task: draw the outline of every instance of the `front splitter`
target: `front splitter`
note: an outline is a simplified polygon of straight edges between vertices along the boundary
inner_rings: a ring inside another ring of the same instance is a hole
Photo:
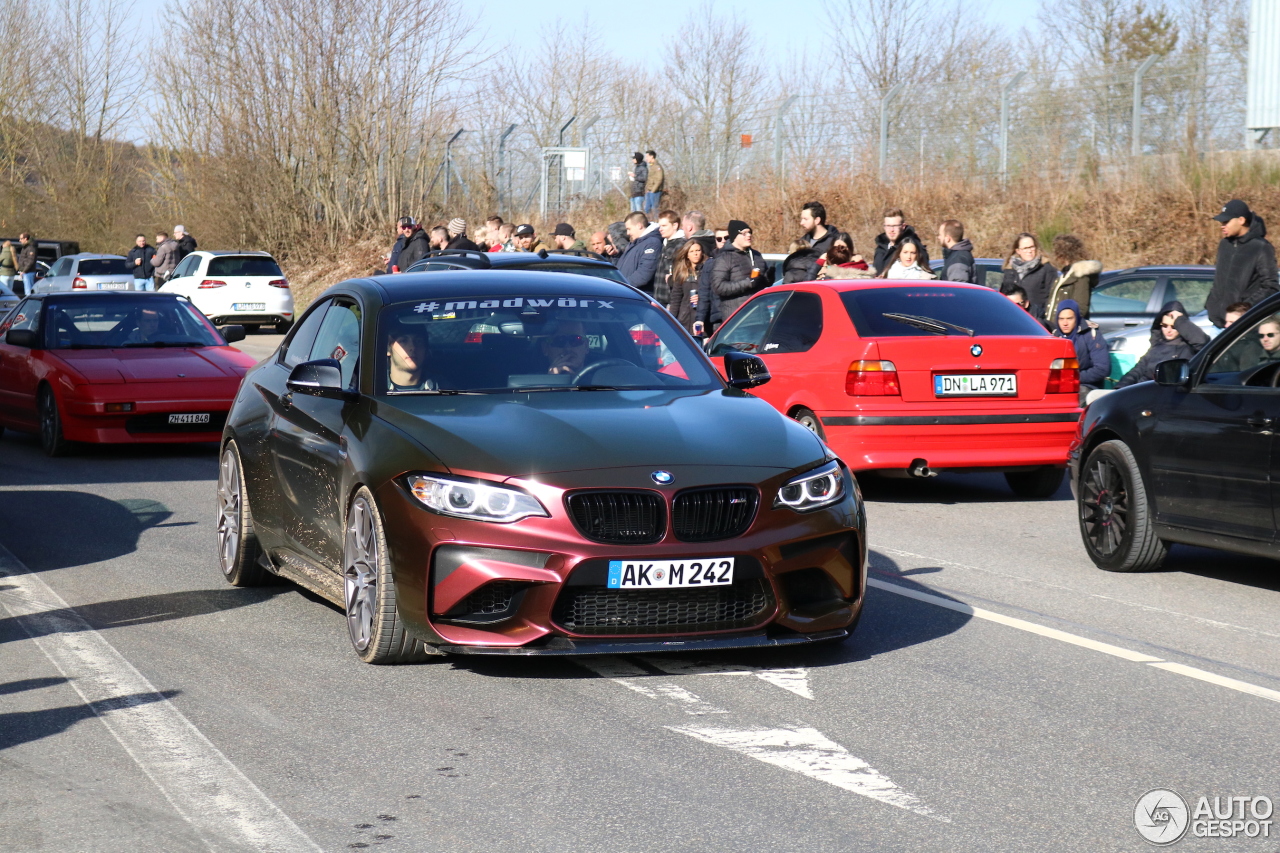
[[[590,640],[556,637],[541,645],[518,647],[490,647],[463,645],[436,645],[435,649],[450,654],[516,656],[575,656],[592,655],[647,654],[667,652],[714,651],[735,649],[792,646],[839,640],[849,636],[849,629],[842,628],[813,634],[772,637],[765,633],[720,637],[662,640]]]

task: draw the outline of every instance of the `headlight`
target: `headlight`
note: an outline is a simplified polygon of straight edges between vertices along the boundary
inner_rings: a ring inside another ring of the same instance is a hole
[[[838,463],[833,461],[790,480],[781,487],[773,504],[774,508],[785,507],[801,513],[818,509],[839,502],[844,496],[844,486],[843,473]]]
[[[549,514],[537,499],[519,490],[479,481],[433,475],[415,474],[407,476],[407,483],[413,496],[430,510],[448,516],[476,520],[509,523],[533,516],[548,518]]]

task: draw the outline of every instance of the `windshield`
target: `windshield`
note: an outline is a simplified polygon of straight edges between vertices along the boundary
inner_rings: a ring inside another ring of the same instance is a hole
[[[81,259],[77,269],[77,275],[117,275],[128,274],[130,271],[127,260],[121,258],[115,259]]]
[[[271,276],[282,277],[283,273],[274,259],[262,256],[223,256],[211,258],[206,275],[213,276]]]
[[[723,386],[705,358],[666,312],[637,299],[564,297],[554,295],[540,296],[441,298],[386,307],[380,317],[380,363],[378,387],[386,393],[505,393],[517,390],[559,391],[612,389],[679,388],[715,389]]]
[[[1009,336],[1045,336],[1049,332],[1026,312],[999,293],[994,291],[932,285],[869,288],[843,292],[840,297],[861,337],[923,337],[947,334]]]
[[[180,346],[222,346],[225,342],[207,322],[186,300],[114,295],[99,297],[86,296],[59,300],[48,305],[44,323],[45,347],[51,349],[112,348]]]

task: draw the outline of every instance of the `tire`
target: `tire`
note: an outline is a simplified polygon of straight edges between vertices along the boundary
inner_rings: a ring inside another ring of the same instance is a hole
[[[1090,557],[1100,569],[1116,572],[1137,572],[1154,570],[1160,566],[1167,554],[1167,546],[1156,535],[1152,521],[1152,511],[1139,468],[1130,448],[1122,441],[1112,439],[1097,446],[1089,455],[1081,471],[1077,492],[1078,514],[1082,539]]]
[[[379,665],[418,662],[428,657],[428,651],[422,642],[408,633],[398,612],[396,591],[381,517],[371,493],[366,487],[361,487],[351,502],[345,526],[343,558],[344,601],[349,638],[358,657],[366,663]]]
[[[1030,472],[1006,472],[1004,476],[1012,491],[1019,497],[1031,499],[1042,499],[1052,497],[1060,489],[1065,473],[1065,469],[1047,466]]]
[[[236,443],[231,440],[224,449],[220,461],[217,490],[218,500],[217,527],[220,565],[225,579],[232,585],[240,587],[258,586],[268,582],[272,575],[258,563],[261,552],[250,508],[242,462]]]
[[[806,408],[799,408],[793,412],[792,418],[815,434],[824,441],[826,440],[825,432],[821,421],[815,413]]]
[[[274,327],[276,335],[277,334],[283,335],[288,333],[293,325],[293,320],[283,321],[283,320],[276,323]]]
[[[55,395],[50,386],[46,385],[39,390],[38,405],[41,447],[49,457],[59,457],[68,455],[74,447],[73,442],[67,440],[64,436],[60,413]]]

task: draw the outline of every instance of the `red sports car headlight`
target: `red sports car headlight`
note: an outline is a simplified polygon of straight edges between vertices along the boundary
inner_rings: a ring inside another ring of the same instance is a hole
[[[411,474],[405,479],[411,494],[427,508],[442,515],[475,520],[508,523],[534,516],[549,517],[549,513],[536,498],[520,490],[475,480],[468,480],[432,474]]]

